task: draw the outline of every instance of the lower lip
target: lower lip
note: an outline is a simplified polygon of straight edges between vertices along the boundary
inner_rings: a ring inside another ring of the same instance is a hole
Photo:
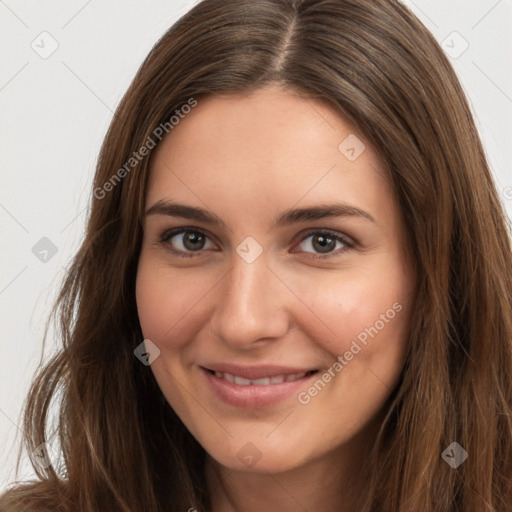
[[[315,377],[316,373],[304,377],[293,381],[285,382],[278,384],[241,386],[217,377],[204,368],[200,369],[205,376],[209,386],[217,396],[225,403],[232,406],[244,409],[250,409],[267,407],[283,401],[294,395],[296,396],[305,383]]]

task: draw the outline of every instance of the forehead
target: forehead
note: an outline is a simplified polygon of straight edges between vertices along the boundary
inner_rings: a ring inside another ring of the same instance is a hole
[[[254,214],[265,215],[278,204],[289,207],[301,200],[300,207],[325,200],[326,194],[332,199],[363,203],[374,208],[389,200],[389,189],[379,160],[358,129],[346,120],[326,102],[310,98],[299,92],[287,91],[272,85],[248,95],[212,95],[198,101],[198,105],[178,123],[157,148],[152,164],[147,199],[147,204],[165,197],[191,201],[196,204],[200,201],[207,205],[212,202],[224,209],[229,209],[230,203],[251,208]]]
[[[333,160],[339,156],[340,137],[356,134],[362,139],[359,130],[324,100],[310,97],[303,92],[286,90],[277,85],[271,85],[246,95],[236,94],[209,95],[198,101],[198,106],[180,120],[178,124],[160,146],[169,146],[172,140],[176,150],[205,149],[213,145],[219,150],[229,147],[229,153],[244,152],[250,156],[255,150],[259,159],[266,157],[275,161],[284,154],[294,154],[305,149],[313,156],[322,150],[330,149]],[[313,145],[318,145],[318,151],[311,151]]]

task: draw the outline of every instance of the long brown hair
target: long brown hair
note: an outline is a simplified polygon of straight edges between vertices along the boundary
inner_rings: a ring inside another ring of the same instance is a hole
[[[272,82],[326,101],[357,126],[379,154],[395,190],[405,222],[418,281],[417,299],[405,367],[373,450],[364,512],[458,512],[512,511],[512,261],[509,225],[495,188],[472,115],[456,75],[436,40],[404,5],[391,0],[204,0],[173,25],[150,52],[116,111],[99,157],[85,239],[71,266],[53,313],[61,331],[62,349],[36,375],[24,409],[25,446],[30,453],[45,441],[60,445],[60,462],[45,468],[33,464],[39,480],[13,488],[0,502],[1,512],[38,509],[83,511],[98,510],[120,511],[210,510],[210,503],[202,468],[205,453],[165,400],[151,372],[133,354],[143,338],[138,320],[135,296],[136,269],[141,243],[145,193],[151,156],[126,164],[159,127],[192,98],[199,103],[206,94],[249,93]],[[454,441],[467,451],[468,459],[454,470],[440,455]],[[51,439],[49,412],[51,401],[59,399],[58,423]],[[105,186],[124,165],[126,173]]]

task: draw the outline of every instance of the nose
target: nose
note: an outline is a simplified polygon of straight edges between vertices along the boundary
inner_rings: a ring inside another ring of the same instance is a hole
[[[235,254],[232,268],[222,280],[221,286],[218,287],[218,303],[211,318],[211,327],[213,334],[221,339],[225,343],[239,349],[250,349],[256,345],[280,338],[286,334],[290,326],[290,311],[289,306],[293,298],[292,294],[269,267],[263,254],[254,262],[248,263]]]

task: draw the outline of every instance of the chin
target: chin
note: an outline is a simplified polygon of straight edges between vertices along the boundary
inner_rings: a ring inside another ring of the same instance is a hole
[[[269,474],[274,474],[281,473],[292,470],[307,462],[303,460],[295,460],[293,457],[293,449],[291,452],[271,453],[267,450],[262,451],[254,448],[255,445],[248,443],[239,450],[228,453],[224,451],[221,453],[208,453],[219,465],[234,471],[242,471],[254,473]]]
[[[274,439],[264,438],[269,435],[267,429],[265,435],[252,435],[248,432],[243,438],[239,436],[223,440],[222,442],[211,441],[203,444],[209,456],[220,465],[234,471],[245,471],[255,473],[279,473],[289,471],[306,463],[315,456],[304,446],[304,442],[293,440],[288,436],[275,436]]]

